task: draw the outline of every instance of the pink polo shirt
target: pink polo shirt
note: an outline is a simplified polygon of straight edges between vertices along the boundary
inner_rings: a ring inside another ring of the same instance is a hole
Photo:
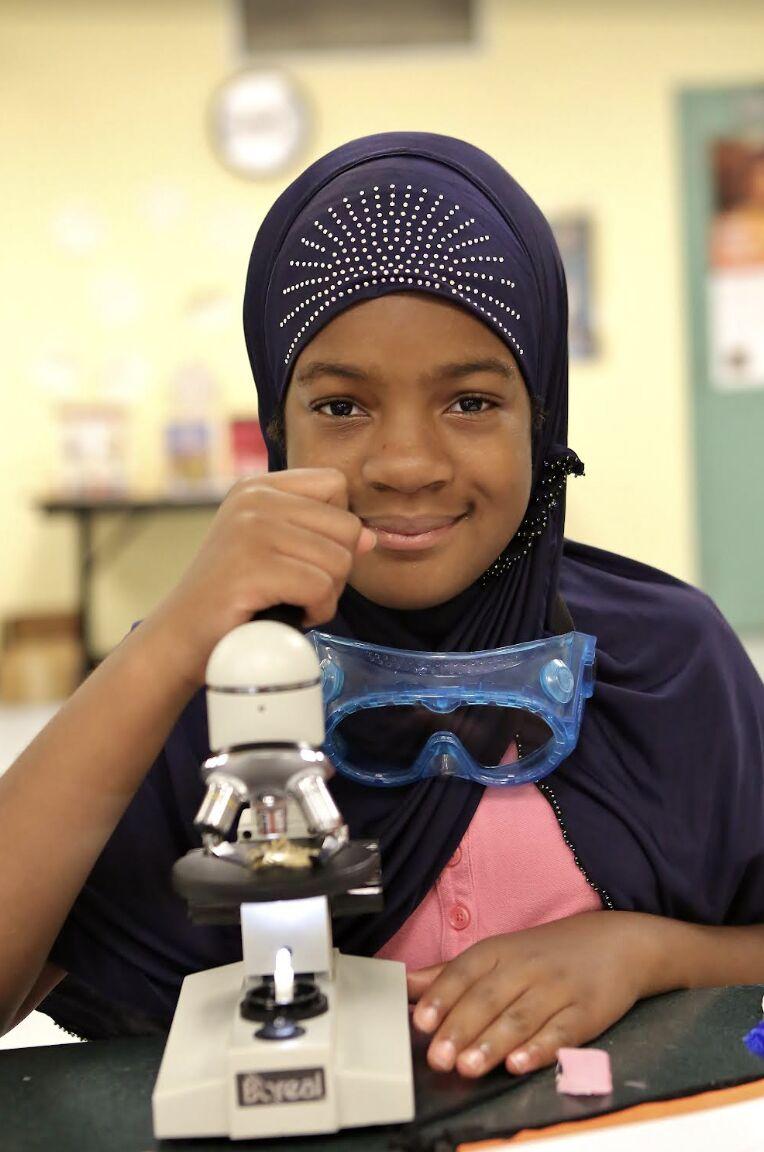
[[[403,961],[412,970],[448,961],[485,937],[522,930],[581,912],[602,909],[601,901],[575,862],[549,802],[534,784],[487,787],[460,845],[426,897],[376,956]],[[501,762],[506,763],[516,760],[514,742]]]

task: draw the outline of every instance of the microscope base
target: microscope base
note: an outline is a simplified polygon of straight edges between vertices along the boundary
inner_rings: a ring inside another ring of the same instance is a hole
[[[234,1139],[330,1132],[346,1127],[405,1122],[415,1115],[405,970],[402,963],[341,955],[335,949],[333,980],[319,976],[317,984],[330,1003],[327,1013],[301,1022],[304,1034],[292,1040],[261,1040],[254,1035],[260,1026],[242,1019],[238,1008],[243,995],[244,967],[242,962],[194,974],[185,978],[152,1098],[154,1130],[157,1139],[227,1135]]]

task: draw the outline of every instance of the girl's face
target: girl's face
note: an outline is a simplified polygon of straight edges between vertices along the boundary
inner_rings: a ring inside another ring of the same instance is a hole
[[[523,379],[511,352],[491,330],[463,308],[424,294],[400,293],[362,302],[340,313],[309,342],[297,358],[287,392],[284,411],[288,468],[335,467],[347,477],[350,510],[379,533],[377,547],[356,561],[348,582],[366,598],[394,610],[430,607],[450,599],[471,584],[499,556],[519,527],[528,503],[531,484],[531,404]],[[445,526],[422,536],[428,520]]]

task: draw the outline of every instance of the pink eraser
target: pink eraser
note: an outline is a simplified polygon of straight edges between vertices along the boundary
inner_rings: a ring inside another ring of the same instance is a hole
[[[577,1095],[606,1095],[612,1092],[612,1078],[610,1058],[607,1051],[588,1048],[560,1048],[557,1053],[556,1088],[558,1093]]]

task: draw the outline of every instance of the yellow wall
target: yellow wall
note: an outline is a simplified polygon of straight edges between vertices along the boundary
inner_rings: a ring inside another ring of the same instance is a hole
[[[240,300],[251,241],[264,212],[288,178],[250,185],[227,173],[211,155],[202,123],[211,91],[235,64],[227,6],[220,0],[35,0],[1,0],[0,11],[3,111],[0,121],[0,184],[4,208],[0,266],[0,532],[0,614],[71,606],[75,596],[74,527],[33,512],[30,499],[45,481],[55,449],[49,397],[39,383],[41,358],[64,353],[80,366],[82,395],[94,396],[121,356],[139,357],[148,367],[134,425],[133,476],[146,487],[158,477],[161,389],[170,371],[202,354],[218,371],[228,409],[254,409],[254,395],[240,327]],[[295,57],[290,62],[315,108],[317,127],[306,161],[353,136],[396,128],[430,129],[467,138],[495,155],[550,215],[573,208],[591,211],[596,225],[595,276],[602,356],[571,369],[571,442],[587,464],[587,479],[571,483],[567,534],[641,558],[691,580],[695,577],[691,434],[683,303],[676,93],[682,86],[757,82],[764,72],[764,7],[753,0],[568,2],[486,0],[482,45],[475,49],[413,54]],[[199,515],[158,521],[105,574],[97,589],[97,642],[108,647],[161,596],[186,563],[208,520]],[[74,256],[53,238],[56,216],[71,207],[87,209],[104,221],[103,240],[93,251]],[[191,292],[226,292],[232,301],[228,322],[206,332],[192,329],[182,311]],[[186,201],[162,230],[145,217],[146,198],[156,186],[180,186]],[[120,320],[104,311],[113,282],[134,294],[134,314]]]

